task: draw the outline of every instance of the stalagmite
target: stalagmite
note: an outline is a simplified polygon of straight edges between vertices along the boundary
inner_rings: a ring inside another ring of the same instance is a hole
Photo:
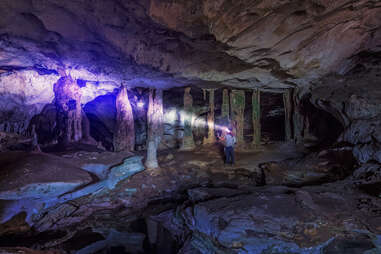
[[[288,141],[292,140],[293,139],[292,130],[292,107],[291,92],[288,88],[283,94],[284,107],[285,111],[285,140]]]
[[[252,109],[253,129],[253,142],[254,146],[256,146],[260,145],[261,139],[261,131],[260,112],[261,112],[260,105],[260,92],[257,88],[256,90],[253,90],[252,99]]]
[[[135,146],[135,137],[134,120],[132,108],[128,96],[127,87],[122,87],[116,99],[116,105],[117,113],[116,126],[113,143],[115,151],[121,151],[125,150],[129,151],[133,151]]]
[[[206,139],[204,136],[204,140],[203,143],[206,144],[211,144],[215,143],[216,140],[214,131],[215,129],[215,117],[214,110],[215,112],[214,97],[214,93],[215,89],[207,89],[207,90],[209,93],[209,107],[207,116],[208,136]]]
[[[191,150],[195,148],[195,145],[192,131],[193,115],[193,99],[190,93],[191,89],[190,87],[186,87],[184,93],[184,115],[183,113],[184,129],[183,142],[181,148],[181,150]]]
[[[35,125],[33,125],[32,128],[32,134],[31,132],[32,138],[32,151],[41,152],[40,145],[39,147],[38,141],[38,137],[36,132]]]
[[[245,98],[245,92],[242,90],[232,90],[231,97],[230,96],[231,102],[231,114],[232,124],[235,129],[236,136],[237,140],[237,146],[241,148],[244,144],[244,138],[243,134],[244,120]]]
[[[80,88],[78,85],[70,76],[62,76],[54,85],[55,101],[59,114],[58,125],[58,134],[60,137],[62,142],[78,141],[82,139],[82,119],[81,96]]]
[[[147,157],[145,162],[145,166],[151,169],[159,167],[157,159],[157,149],[159,144],[160,144],[163,133],[163,91],[160,89],[150,89],[149,94],[149,103],[147,115],[148,132],[147,135]]]
[[[229,96],[228,91],[227,89],[223,89],[223,94],[221,110],[221,117],[225,123],[229,121]]]
[[[82,109],[82,140],[83,142],[88,144],[97,145],[98,143],[91,137],[90,130],[90,122],[85,112]]]

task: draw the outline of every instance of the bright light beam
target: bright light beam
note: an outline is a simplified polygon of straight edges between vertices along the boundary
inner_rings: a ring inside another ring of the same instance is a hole
[[[212,127],[213,123],[203,119],[197,118],[197,116],[196,115],[182,110],[178,111],[176,109],[172,109],[166,113],[164,117],[165,117],[166,122],[173,124],[178,120],[179,120],[183,123],[184,123],[184,119],[193,119],[192,124],[193,127],[201,127],[205,128],[208,127]],[[218,125],[214,123],[214,129],[218,131],[229,132],[228,126]]]

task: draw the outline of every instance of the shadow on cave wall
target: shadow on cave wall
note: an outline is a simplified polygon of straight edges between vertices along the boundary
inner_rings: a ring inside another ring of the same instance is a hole
[[[90,134],[96,141],[101,143],[106,150],[113,150],[113,135],[116,123],[116,98],[115,94],[109,94],[107,95],[99,96],[92,101],[88,102],[84,107],[84,111],[90,122]]]

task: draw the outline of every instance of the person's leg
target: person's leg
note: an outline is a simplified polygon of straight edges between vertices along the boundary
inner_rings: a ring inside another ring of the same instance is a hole
[[[225,156],[224,160],[224,164],[227,164],[228,162],[228,158],[229,160],[228,155],[228,151],[226,147],[224,147],[224,154]]]
[[[231,164],[234,165],[235,164],[235,160],[234,147],[231,147],[231,152],[230,156],[231,160]]]
[[[232,156],[231,151],[232,147],[226,147],[226,154],[227,158],[226,163],[229,164],[230,164],[232,159],[231,154]]]

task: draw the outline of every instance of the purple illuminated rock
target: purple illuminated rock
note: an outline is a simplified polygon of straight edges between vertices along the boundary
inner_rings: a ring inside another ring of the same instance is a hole
[[[62,142],[67,143],[73,141],[78,141],[82,139],[82,119],[81,96],[80,88],[78,85],[72,78],[71,76],[64,76],[59,79],[56,84],[54,84],[55,101],[59,114],[58,124],[59,126],[58,128],[61,132],[59,136],[62,140]]]
[[[134,151],[135,147],[135,135],[134,120],[132,108],[128,96],[127,88],[122,86],[116,99],[116,108],[117,112],[116,119],[116,125],[114,135],[114,151],[121,151],[125,150],[130,151]]]

